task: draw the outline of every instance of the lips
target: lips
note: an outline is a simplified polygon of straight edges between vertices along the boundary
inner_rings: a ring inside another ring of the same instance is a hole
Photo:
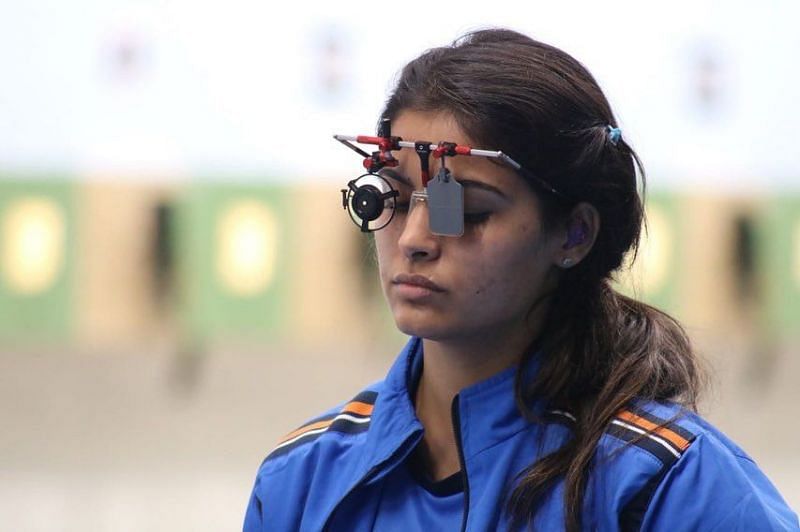
[[[391,283],[398,285],[403,285],[423,288],[435,292],[444,292],[444,289],[423,275],[415,274],[406,274],[402,273],[395,276]]]

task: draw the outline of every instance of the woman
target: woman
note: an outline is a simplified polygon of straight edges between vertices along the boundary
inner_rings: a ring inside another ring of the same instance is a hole
[[[574,530],[797,530],[797,518],[748,456],[694,413],[700,378],[692,348],[680,325],[662,312],[615,292],[608,282],[638,241],[644,214],[636,180],[638,159],[621,135],[605,97],[588,71],[566,53],[508,30],[485,30],[466,35],[450,46],[430,50],[406,66],[381,116],[391,121],[391,134],[410,141],[443,141],[504,152],[517,164],[501,164],[497,158],[457,156],[430,158],[430,173],[438,173],[444,163],[463,191],[463,235],[445,236],[431,232],[436,201],[420,192],[429,178],[417,149],[382,150],[373,167],[397,192],[394,219],[374,234],[381,281],[398,329],[412,337],[385,380],[285,437],[261,465],[245,521],[245,530],[495,530],[499,529]]]

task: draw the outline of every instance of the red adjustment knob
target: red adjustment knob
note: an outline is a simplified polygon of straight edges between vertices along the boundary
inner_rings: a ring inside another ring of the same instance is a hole
[[[399,165],[399,161],[393,157],[390,152],[374,152],[371,157],[365,157],[362,163],[365,169],[372,173],[377,171],[384,167],[395,167]]]
[[[379,144],[380,149],[385,152],[388,151],[397,150],[401,149],[399,143],[403,138],[396,136],[392,136],[390,137],[381,137],[381,140]]]
[[[444,156],[450,157],[458,155],[471,155],[471,147],[464,145],[457,145],[456,143],[448,142],[440,142],[438,146],[432,151],[434,158],[440,158]]]

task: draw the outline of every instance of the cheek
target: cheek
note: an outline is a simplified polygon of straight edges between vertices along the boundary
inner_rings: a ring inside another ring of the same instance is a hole
[[[384,276],[389,274],[389,267],[397,251],[397,235],[391,234],[391,230],[387,227],[375,233],[374,232],[375,253],[381,279],[385,281]]]
[[[462,292],[464,296],[472,300],[471,304],[492,307],[495,301],[502,301],[507,291],[507,282],[504,278],[504,272],[509,268],[501,257],[502,250],[496,250],[494,246],[484,246],[471,253],[467,251],[460,259],[455,262],[463,266],[459,269],[461,279],[459,283],[467,289]]]
[[[545,252],[536,235],[537,231],[529,226],[518,226],[514,232],[520,239],[483,238],[481,242],[476,242],[473,252],[467,251],[459,262],[470,265],[464,269],[466,273],[464,281],[470,287],[469,296],[486,304],[487,308],[508,305],[514,306],[514,302],[519,301],[527,302],[533,300],[539,293],[549,264]],[[519,245],[526,241],[528,245]]]
[[[466,284],[471,287],[468,293],[470,296],[480,298],[490,298],[497,289],[503,285],[502,275],[497,274],[503,267],[502,260],[500,260],[501,255],[496,254],[499,250],[485,250],[489,252],[480,257],[474,257],[474,261],[464,270],[466,274]],[[464,264],[470,264],[465,261]]]
[[[482,305],[489,307],[508,304],[519,292],[522,284],[526,284],[522,278],[530,273],[516,264],[509,263],[504,260],[490,260],[474,270],[467,282],[470,287],[468,295]]]

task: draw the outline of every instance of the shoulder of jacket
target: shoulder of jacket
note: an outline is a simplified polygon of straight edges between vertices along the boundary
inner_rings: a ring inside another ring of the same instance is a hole
[[[686,453],[698,437],[707,431],[699,422],[700,418],[693,412],[677,404],[651,401],[636,401],[620,411],[611,419],[601,442],[610,448],[630,447],[645,451],[657,460],[659,471],[668,469]]]
[[[262,463],[261,470],[273,470],[281,469],[291,461],[316,454],[328,447],[332,450],[339,450],[343,447],[351,446],[355,441],[354,436],[368,431],[372,417],[372,411],[383,384],[382,380],[366,388],[350,399],[309,420],[294,430],[281,437]]]
[[[690,459],[697,442],[708,433],[697,414],[675,403],[650,401],[636,401],[619,412],[611,421],[601,441],[601,445],[612,455],[618,451],[625,468],[633,467],[636,471],[630,478],[632,482],[636,477],[635,488],[623,503],[618,517],[622,530],[638,530],[654,495],[664,479],[680,461]]]
[[[652,478],[650,483],[626,507],[621,519],[637,517],[631,521],[646,529],[656,527],[655,523],[673,523],[675,516],[680,515],[686,529],[699,530],[727,530],[733,523],[737,523],[736,529],[797,529],[797,518],[765,474],[745,452],[721,431],[697,414],[687,412],[680,424],[695,432],[696,436],[681,457]]]
[[[601,455],[616,456],[630,448],[646,452],[654,459],[653,463],[659,464],[658,470],[662,467],[669,467],[687,451],[698,436],[707,432],[709,428],[696,414],[674,403],[649,401],[636,401],[616,414],[610,421],[598,444],[598,451]],[[545,413],[545,420],[560,423],[573,428],[576,420],[573,414],[565,410],[550,410]]]

